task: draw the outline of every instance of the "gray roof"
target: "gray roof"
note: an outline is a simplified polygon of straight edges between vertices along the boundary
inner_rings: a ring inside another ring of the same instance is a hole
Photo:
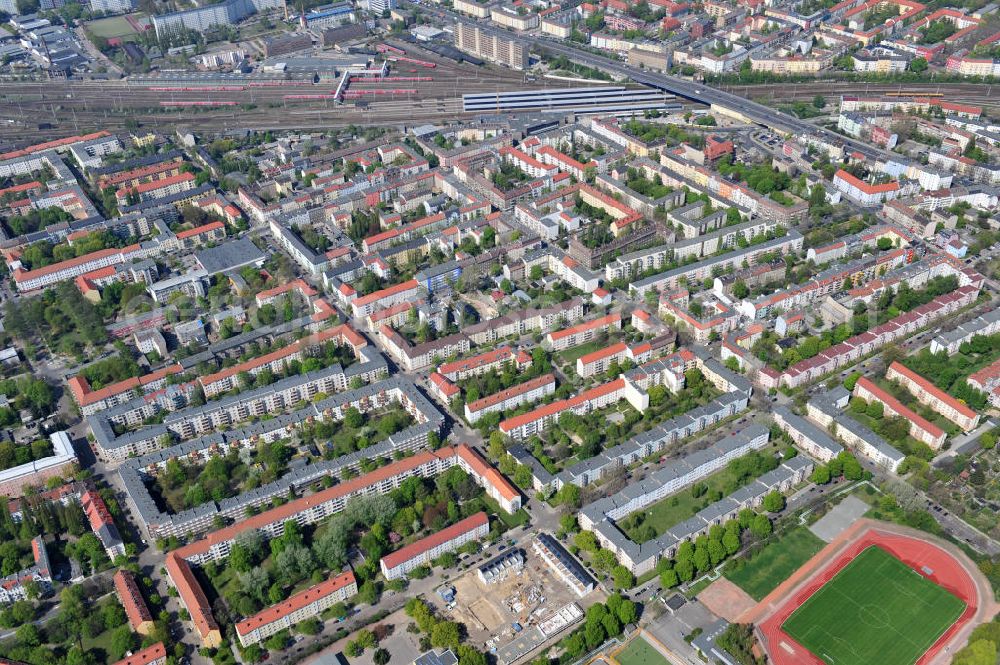
[[[775,406],[773,410],[774,414],[779,416],[786,422],[788,427],[796,431],[816,445],[827,450],[837,456],[844,448],[825,432],[808,420],[793,413],[787,406]]]
[[[700,269],[732,261],[737,261],[740,257],[753,252],[765,252],[773,248],[781,246],[788,242],[802,239],[802,234],[791,228],[785,236],[767,241],[758,245],[739,249],[719,255],[710,257],[694,263],[682,266],[660,273],[630,284],[630,288],[642,290],[651,287],[655,287],[664,282]]]
[[[123,485],[141,520],[147,525],[173,525],[175,531],[183,533],[187,530],[184,525],[204,516],[236,511],[246,506],[259,506],[277,496],[285,495],[290,487],[299,487],[325,476],[339,477],[344,468],[358,469],[362,460],[393,456],[415,438],[426,437],[427,432],[439,430],[445,416],[407,379],[394,376],[382,381],[340,394],[290,413],[252,423],[240,428],[211,434],[125,461],[118,469]],[[145,486],[144,475],[147,467],[164,463],[168,460],[257,435],[262,437],[298,424],[309,417],[320,418],[327,409],[382,391],[396,392],[407,397],[426,420],[362,450],[352,452],[332,460],[325,460],[293,469],[273,482],[217,503],[211,501],[175,514],[162,512]],[[92,424],[107,424],[103,418]],[[164,428],[160,425],[146,429]]]
[[[421,655],[413,661],[413,665],[456,665],[458,661],[456,657],[451,650],[445,650],[438,652],[431,650]]]
[[[953,330],[939,334],[934,341],[942,346],[947,347],[954,343],[959,343],[967,341],[978,334],[982,334],[980,331],[984,330],[996,325],[1000,318],[1000,307],[986,313],[969,322],[960,325]]]
[[[264,262],[266,255],[257,248],[249,238],[245,237],[226,242],[219,245],[198,251],[195,256],[199,264],[211,275],[239,268],[247,265]]]

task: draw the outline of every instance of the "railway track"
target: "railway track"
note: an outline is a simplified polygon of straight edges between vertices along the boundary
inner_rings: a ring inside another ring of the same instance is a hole
[[[781,101],[811,100],[815,95],[848,95],[873,96],[912,91],[939,94],[947,101],[976,105],[986,108],[1000,108],[1000,85],[955,83],[887,83],[883,84],[829,81],[817,81],[792,84],[728,85],[719,86],[722,90],[748,98]]]
[[[390,97],[375,96],[364,104],[337,104],[331,99],[288,100],[286,95],[328,95],[336,85],[332,80],[310,86],[294,85],[232,89],[171,91],[162,89],[171,85],[141,86],[126,81],[80,82],[5,82],[0,88],[0,139],[20,142],[33,141],[100,128],[123,132],[133,121],[145,128],[168,132],[179,127],[210,133],[233,128],[282,129],[335,128],[357,123],[396,124],[438,121],[469,117],[462,112],[462,93],[545,87],[545,82],[526,83],[512,72],[474,70],[466,71],[440,66],[428,71],[434,80],[406,85],[417,88],[418,92]],[[747,98],[780,101],[810,100],[816,95],[864,94],[873,95],[905,91],[924,91],[943,95],[944,99],[1000,110],[1000,88],[982,84],[864,84],[833,81],[818,81],[791,85],[759,85],[721,86],[725,90]],[[390,88],[398,84],[358,81],[351,85],[359,90]],[[224,106],[206,105],[193,110],[176,104],[185,102],[226,102]]]

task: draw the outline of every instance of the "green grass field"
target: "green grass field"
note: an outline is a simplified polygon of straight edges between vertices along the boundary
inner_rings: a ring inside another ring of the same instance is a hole
[[[643,638],[643,637],[639,636],[630,641],[622,651],[618,653],[615,659],[621,665],[669,665],[668,661],[651,645]]]
[[[729,564],[724,572],[725,577],[744,590],[753,598],[759,601],[785,580],[796,570],[822,549],[824,543],[807,528],[803,526],[795,528],[768,544],[759,552],[741,565],[736,562]]]
[[[832,579],[815,593],[784,622],[782,629],[829,665],[912,665],[964,611],[965,603],[941,587],[928,580],[880,548],[872,546],[862,552]]]
[[[86,23],[86,27],[93,35],[109,39],[114,38],[125,39],[138,37],[136,32],[124,16],[114,16],[90,21]]]

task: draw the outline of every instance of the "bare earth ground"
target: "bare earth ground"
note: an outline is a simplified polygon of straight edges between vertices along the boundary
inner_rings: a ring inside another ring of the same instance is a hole
[[[996,601],[990,584],[977,567],[959,548],[948,542],[921,531],[899,525],[863,518],[857,521],[771,592],[755,606],[739,615],[738,621],[760,624],[780,609],[788,599],[809,583],[816,573],[824,569],[865,532],[872,529],[927,541],[943,549],[955,559],[974,582],[978,597],[976,614],[955,633],[945,648],[941,649],[926,665],[948,665],[954,653],[965,645],[972,630],[977,626],[992,619],[1000,609],[1000,604]]]
[[[756,605],[756,601],[744,591],[732,582],[724,577],[720,577],[703,590],[697,597],[700,602],[716,615],[725,619],[730,622],[736,622],[745,613],[749,612]]]

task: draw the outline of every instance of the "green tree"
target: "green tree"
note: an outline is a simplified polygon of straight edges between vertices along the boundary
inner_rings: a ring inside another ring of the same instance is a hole
[[[764,497],[762,504],[764,509],[771,513],[777,513],[784,509],[785,505],[785,498],[779,491],[772,491]]]
[[[981,639],[972,642],[956,654],[951,665],[995,665],[997,658],[997,645],[989,640]]]
[[[677,572],[672,568],[668,568],[660,572],[660,584],[665,589],[669,589],[678,585],[680,581]]]
[[[739,551],[741,544],[740,539],[738,534],[727,530],[723,537],[722,542],[728,555],[732,555]]]
[[[757,515],[754,518],[750,526],[750,530],[753,535],[758,538],[765,538],[771,534],[773,530],[772,522],[764,515]]]
[[[458,623],[449,621],[441,621],[433,627],[430,636],[432,646],[439,648],[446,648],[455,649],[458,647],[461,635]]]
[[[829,483],[831,479],[829,466],[819,465],[815,467],[813,472],[810,477],[810,481],[816,484],[823,485]]]
[[[618,565],[613,569],[612,574],[613,579],[617,588],[622,589],[628,589],[635,585],[635,579],[633,574],[628,569],[621,565]]]
[[[138,646],[138,642],[136,634],[132,632],[131,627],[127,625],[123,625],[114,631],[111,638],[110,651],[113,660],[120,660],[125,656],[126,652],[135,650]]]

